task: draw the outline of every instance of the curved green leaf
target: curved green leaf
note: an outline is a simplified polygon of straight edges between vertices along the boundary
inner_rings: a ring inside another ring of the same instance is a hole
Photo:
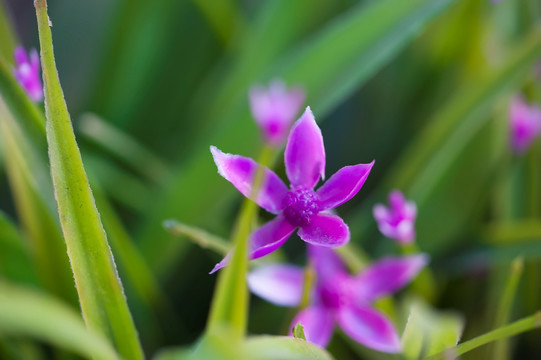
[[[44,83],[44,89],[47,121],[46,126],[51,170],[60,219],[65,238],[85,321],[89,328],[110,338],[121,355],[128,359],[142,359],[143,355],[138,338],[122,287],[89,184],[78,148],[57,72],[53,52],[50,22],[47,12],[47,4],[45,0],[34,1],[37,15]]]
[[[66,305],[47,295],[35,291],[13,286],[0,281],[0,334],[5,335],[28,336],[61,348],[72,351],[84,357],[107,360],[121,359],[109,343],[101,336],[87,329],[79,315]]]

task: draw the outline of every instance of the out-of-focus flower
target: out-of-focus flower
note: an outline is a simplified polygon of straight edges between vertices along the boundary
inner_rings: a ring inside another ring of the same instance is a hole
[[[40,102],[43,98],[43,89],[40,77],[40,62],[39,57],[35,49],[31,49],[29,58],[25,50],[22,46],[18,46],[15,51],[14,55],[16,66],[14,69],[14,75],[21,86],[33,102]]]
[[[327,247],[335,247],[343,245],[349,241],[350,234],[349,229],[340,217],[327,212],[351,199],[361,188],[369,174],[374,162],[343,167],[321,186],[317,191],[313,190],[320,178],[324,178],[325,154],[322,135],[309,107],[295,124],[289,135],[284,156],[286,173],[291,185],[290,190],[277,175],[266,167],[264,171],[264,178],[256,197],[252,193],[252,182],[259,165],[250,158],[224,153],[212,145],[210,149],[218,169],[219,174],[229,181],[245,196],[250,198],[267,211],[277,215],[274,219],[254,231],[250,237],[250,258],[255,259],[267,255],[282,246],[292,233],[299,227],[298,235],[301,239],[312,244]],[[225,266],[229,259],[229,255],[213,268],[212,273]]]
[[[310,305],[297,314],[291,325],[291,329],[299,323],[304,326],[304,332],[307,340],[324,348],[330,341],[336,322],[348,336],[363,345],[382,352],[397,353],[401,351],[399,336],[394,326],[388,317],[370,305],[379,298],[392,294],[410,282],[428,262],[428,256],[421,254],[405,257],[387,257],[373,264],[354,276],[348,274],[343,264],[332,249],[313,246],[309,246],[309,256],[315,268],[316,282],[311,294]],[[275,304],[283,306],[296,306],[300,303],[304,287],[303,268],[282,264],[274,264],[257,268],[248,275],[248,284],[253,293]]]
[[[516,97],[511,102],[509,110],[509,117],[511,136],[511,146],[514,152],[519,153],[524,153],[535,139],[541,134],[541,110],[538,106],[528,105],[521,97]]]
[[[388,197],[390,207],[388,208],[381,204],[376,204],[373,209],[373,214],[378,224],[378,227],[382,234],[403,244],[411,243],[415,238],[415,221],[417,214],[416,204],[411,201],[407,201],[402,193],[397,190],[393,190]]]
[[[286,138],[291,125],[301,109],[305,99],[305,92],[300,88],[292,88],[288,90],[285,85],[281,80],[274,80],[269,84],[268,88],[258,85],[251,87],[249,94],[251,111],[254,118],[261,130],[265,140],[272,145],[281,145]]]

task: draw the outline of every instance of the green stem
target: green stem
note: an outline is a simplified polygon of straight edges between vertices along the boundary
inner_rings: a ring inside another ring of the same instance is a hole
[[[41,49],[41,59],[43,71],[45,103],[47,121],[46,126],[51,171],[62,228],[66,242],[84,319],[88,327],[110,339],[124,359],[143,359],[143,354],[117,271],[95,203],[77,144],[55,65],[51,32],[46,0],[34,0],[36,11]]]
[[[428,357],[427,360],[442,360],[447,359],[449,355],[456,357],[460,356],[483,345],[499,340],[507,338],[537,328],[541,327],[541,312],[538,312],[530,316],[517,321],[510,324],[494,330],[470,340],[432,356]]]
[[[246,282],[246,275],[248,268],[248,256],[249,246],[248,241],[252,226],[257,210],[257,205],[252,200],[244,199],[232,240],[234,247],[230,264],[221,271],[212,303],[207,328],[207,334],[218,334],[223,332],[224,328],[231,333],[235,339],[241,339],[246,333],[247,316],[249,295]],[[263,179],[263,167],[270,163],[273,157],[274,149],[270,147],[264,147],[257,163],[263,166],[258,167],[253,181],[252,195],[256,194]]]
[[[174,236],[184,236],[202,248],[211,250],[223,256],[227,254],[230,249],[230,244],[224,239],[199,228],[181,223],[176,220],[167,220],[163,222],[164,228],[171,234]]]
[[[523,272],[524,262],[522,258],[517,258],[512,262],[510,272],[497,312],[495,322],[495,328],[501,327],[508,322],[511,310],[516,293],[519,281]],[[502,339],[494,344],[493,351],[493,359],[498,360],[503,360],[508,358],[509,347],[509,343],[506,339]]]

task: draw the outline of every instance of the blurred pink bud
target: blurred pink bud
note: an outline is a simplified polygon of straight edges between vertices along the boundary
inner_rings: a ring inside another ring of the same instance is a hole
[[[516,97],[511,102],[509,112],[509,118],[511,134],[511,146],[514,152],[519,153],[524,153],[529,147],[534,140],[538,137],[541,132],[541,110],[538,106],[529,105],[520,97]]]
[[[21,86],[33,102],[39,102],[43,100],[43,89],[40,77],[40,62],[39,57],[35,49],[30,50],[30,59],[27,55],[26,51],[22,46],[18,46],[15,51],[14,56],[16,64],[14,71],[14,75]]]
[[[411,243],[415,238],[415,221],[417,214],[416,204],[411,201],[407,201],[402,193],[397,190],[393,190],[389,195],[389,208],[381,204],[376,204],[373,210],[373,214],[378,224],[378,227],[382,234],[403,244]]]
[[[266,141],[273,145],[281,145],[286,138],[291,125],[300,111],[305,99],[305,92],[300,88],[292,88],[288,90],[285,85],[281,80],[273,80],[267,88],[257,85],[252,87],[249,92],[250,104],[252,114],[260,128]]]

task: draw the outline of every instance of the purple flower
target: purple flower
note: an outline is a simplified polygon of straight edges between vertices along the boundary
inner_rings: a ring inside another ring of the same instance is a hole
[[[541,132],[541,109],[536,106],[530,106],[520,97],[516,97],[511,102],[509,112],[509,116],[511,135],[511,145],[513,150],[517,153],[523,153],[528,149],[530,145]]]
[[[330,249],[321,247],[309,246],[309,254],[315,268],[316,282],[311,294],[310,305],[297,314],[291,325],[291,329],[299,323],[303,325],[307,340],[324,348],[330,341],[336,322],[348,336],[367,347],[383,352],[396,353],[401,352],[401,345],[397,331],[388,317],[370,306],[377,299],[392,294],[410,282],[428,262],[428,256],[421,254],[405,257],[387,257],[373,264],[354,276],[349,275],[337,255]],[[274,304],[293,307],[299,305],[303,290],[303,268],[282,264],[274,264],[258,268],[249,274],[248,283],[252,292]]]
[[[416,204],[411,201],[407,201],[402,193],[397,190],[393,190],[389,195],[389,203],[390,207],[388,208],[381,204],[376,204],[373,209],[373,214],[378,224],[378,227],[382,234],[399,242],[399,243],[406,244],[413,242],[416,236],[414,223],[417,215],[417,211]]]
[[[40,62],[39,57],[35,49],[30,50],[30,60],[28,57],[25,50],[22,46],[18,46],[15,51],[14,56],[16,64],[16,68],[14,70],[14,75],[21,86],[33,102],[40,102],[43,98],[43,89],[40,77]]]
[[[305,99],[305,94],[303,90],[299,88],[293,88],[288,91],[284,83],[279,80],[275,80],[270,83],[268,89],[257,85],[251,88],[249,94],[251,111],[254,118],[259,126],[266,141],[273,145],[279,145],[283,143],[288,133],[290,126],[301,109]]]
[[[224,153],[212,145],[210,149],[220,175],[232,183],[244,196],[249,197],[265,210],[277,215],[274,219],[254,231],[250,238],[250,258],[255,259],[267,255],[282,246],[292,233],[299,227],[298,235],[301,239],[311,244],[328,247],[335,247],[343,245],[349,241],[350,234],[347,226],[340,217],[327,212],[351,199],[362,187],[374,163],[349,166],[344,167],[337,172],[316,191],[313,190],[320,178],[324,178],[325,154],[322,135],[309,107],[295,124],[289,135],[284,156],[286,173],[291,185],[290,190],[279,177],[268,168],[264,168],[264,179],[256,198],[252,198],[252,180],[259,165],[249,158]],[[227,264],[229,257],[228,255],[210,272],[213,273]]]

